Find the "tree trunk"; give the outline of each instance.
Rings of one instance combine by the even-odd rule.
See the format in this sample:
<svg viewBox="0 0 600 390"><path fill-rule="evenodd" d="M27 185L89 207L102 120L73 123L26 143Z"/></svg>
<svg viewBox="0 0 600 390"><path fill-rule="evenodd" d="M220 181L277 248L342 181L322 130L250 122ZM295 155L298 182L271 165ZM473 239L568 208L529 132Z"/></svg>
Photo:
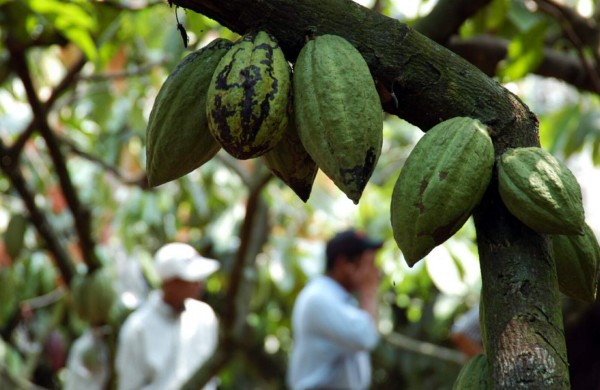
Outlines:
<svg viewBox="0 0 600 390"><path fill-rule="evenodd" d="M364 56L376 81L384 110L410 122L425 131L441 121L457 116L477 117L490 128L497 157L508 148L539 145L537 118L518 98L462 58L400 22L374 12L348 0L275 0L267 1L245 0L173 0L174 4L202 13L239 34L258 28L270 31L278 40L288 60L294 62L308 34L338 34L351 42ZM495 388L502 389L528 388L551 389L569 388L566 352L557 280L547 238L528 229L508 213L499 197L495 176L478 210L474 213L482 274L486 333L486 352L490 360Z"/></svg>

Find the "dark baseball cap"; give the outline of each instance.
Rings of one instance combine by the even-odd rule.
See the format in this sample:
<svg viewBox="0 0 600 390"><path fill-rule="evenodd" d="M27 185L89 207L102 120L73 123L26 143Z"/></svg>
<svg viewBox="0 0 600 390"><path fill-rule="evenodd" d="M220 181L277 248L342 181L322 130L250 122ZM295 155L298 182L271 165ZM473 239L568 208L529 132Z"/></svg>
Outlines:
<svg viewBox="0 0 600 390"><path fill-rule="evenodd" d="M370 238L364 233L352 229L344 231L338 233L326 243L326 255L328 259L333 259L339 255L354 256L359 254L367 250L372 250L379 249L383 246L383 241Z"/></svg>

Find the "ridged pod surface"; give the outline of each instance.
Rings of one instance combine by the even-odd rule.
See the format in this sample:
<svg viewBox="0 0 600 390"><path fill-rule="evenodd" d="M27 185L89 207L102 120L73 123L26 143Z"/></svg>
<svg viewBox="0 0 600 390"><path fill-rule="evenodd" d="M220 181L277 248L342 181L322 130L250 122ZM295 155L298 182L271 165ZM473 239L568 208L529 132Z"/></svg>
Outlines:
<svg viewBox="0 0 600 390"><path fill-rule="evenodd" d="M483 196L491 178L494 161L494 148L486 127L478 120L466 117L455 117L440 123L429 130L417 143L404 164L393 191L391 203L391 221L394 237L407 262L411 267L438 245L444 242L461 228Z"/></svg>
<svg viewBox="0 0 600 390"><path fill-rule="evenodd" d="M274 147L282 137L288 121L290 94L290 68L279 45L273 36L263 31L248 33L235 43L228 53L222 58L213 76L208 93L207 113L210 130L215 138L228 153L239 159L246 159L258 157Z"/></svg>
<svg viewBox="0 0 600 390"><path fill-rule="evenodd" d="M299 136L305 148L319 167L354 203L358 203L364 189L375 167L381 152L383 118L380 100L367 64L358 50L342 37L331 35L324 35L308 41L300 52L294 67L294 106Z"/></svg>
<svg viewBox="0 0 600 390"><path fill-rule="evenodd" d="M178 178L197 168L212 158L221 148L209 131L206 113L206 95L214 70L232 44L229 40L218 38L203 48L188 55L183 60L168 77L159 91L150 114L147 129L146 169L150 186L156 186Z"/></svg>
<svg viewBox="0 0 600 390"><path fill-rule="evenodd" d="M584 235L552 235L552 244L558 279L559 288L562 293L573 298L589 302L594 302L596 298L600 265L600 248L596 237L589 225L584 224Z"/></svg>
<svg viewBox="0 0 600 390"><path fill-rule="evenodd" d="M73 278L71 288L73 298L74 308L81 318L93 325L99 325L107 323L109 319L111 309L116 300L116 292L113 286L113 277L107 269L103 268L90 273L78 274Z"/></svg>
<svg viewBox="0 0 600 390"><path fill-rule="evenodd" d="M290 188L295 192L302 201L306 202L309 198L318 169L316 164L307 152L301 142L292 116L281 141L271 150L263 155L266 164L270 171L284 182Z"/></svg>
<svg viewBox="0 0 600 390"><path fill-rule="evenodd" d="M485 390L492 389L492 380L487 357L485 354L478 354L478 355L471 357L464 365L461 369L457 378L453 386L453 390Z"/></svg>
<svg viewBox="0 0 600 390"><path fill-rule="evenodd" d="M566 165L562 163L544 149L537 147L522 147L508 150L501 155L498 165L498 171L499 189L502 200L510 212L526 225L539 233L546 234L578 234L583 233L584 219L581 190L576 178Z"/></svg>

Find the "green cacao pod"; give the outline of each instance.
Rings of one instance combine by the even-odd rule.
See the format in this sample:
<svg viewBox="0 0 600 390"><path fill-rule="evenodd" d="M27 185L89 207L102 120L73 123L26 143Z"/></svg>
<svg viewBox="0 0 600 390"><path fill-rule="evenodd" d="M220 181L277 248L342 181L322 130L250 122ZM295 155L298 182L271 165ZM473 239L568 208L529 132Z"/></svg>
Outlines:
<svg viewBox="0 0 600 390"><path fill-rule="evenodd" d="M295 192L302 201L306 202L309 198L318 169L317 165L312 159L305 149L299 138L293 117L293 114L289 121L288 127L285 132L281 141L271 150L262 156L269 170Z"/></svg>
<svg viewBox="0 0 600 390"><path fill-rule="evenodd" d="M404 164L393 191L391 203L391 221L394 237L407 262L411 267L438 245L444 242L460 229L469 217L483 195L491 178L494 161L494 148L486 127L478 120L466 117L455 117L440 123L429 130L417 143Z"/></svg>
<svg viewBox="0 0 600 390"><path fill-rule="evenodd" d="M467 361L461 369L457 378L453 386L453 390L485 390L493 388L491 374L487 357L485 354L479 354L474 356Z"/></svg>
<svg viewBox="0 0 600 390"><path fill-rule="evenodd" d="M24 247L24 237L26 232L28 221L24 215L20 214L15 214L11 216L4 235L4 242L6 251L12 260L16 260Z"/></svg>
<svg viewBox="0 0 600 390"><path fill-rule="evenodd" d="M280 47L273 36L266 32L260 31L256 33L248 33L235 43L228 53L222 58L213 75L208 92L207 113L209 128L215 138L228 153L239 159L246 159L258 157L273 148L282 137L287 126L290 103L290 68Z"/></svg>
<svg viewBox="0 0 600 390"><path fill-rule="evenodd" d="M77 274L73 279L71 283L71 288L73 299L74 308L81 318L87 321L92 325L101 325L108 322L111 314L111 309L117 298L117 295L113 285L114 278L107 268L101 268L91 273L81 274Z"/></svg>
<svg viewBox="0 0 600 390"><path fill-rule="evenodd" d="M342 37L331 35L324 35L308 41L300 52L294 67L294 108L299 136L305 148L319 167L353 202L357 204L380 156L382 145L382 134L383 118L380 100L367 64L358 50Z"/></svg>
<svg viewBox="0 0 600 390"><path fill-rule="evenodd" d="M551 237L560 291L569 297L590 302L595 302L600 268L600 247L593 231L587 224L584 224L584 235L554 235Z"/></svg>
<svg viewBox="0 0 600 390"><path fill-rule="evenodd" d="M183 60L168 77L159 90L149 117L146 141L146 167L149 184L155 186L174 180L194 170L212 158L221 148L209 131L206 113L206 95L214 70L232 44L229 40L218 38L203 48L188 55Z"/></svg>
<svg viewBox="0 0 600 390"><path fill-rule="evenodd" d="M581 190L576 178L568 168L548 152L537 146L511 149L503 153L499 161L498 170L499 189L502 200L510 212L528 227L542 234L583 234L584 218Z"/></svg>

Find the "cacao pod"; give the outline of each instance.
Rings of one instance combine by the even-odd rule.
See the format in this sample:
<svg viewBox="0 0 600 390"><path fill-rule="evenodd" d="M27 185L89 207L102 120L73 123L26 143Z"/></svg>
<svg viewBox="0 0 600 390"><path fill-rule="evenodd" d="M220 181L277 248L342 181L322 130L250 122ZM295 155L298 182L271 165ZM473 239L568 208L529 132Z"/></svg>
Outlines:
<svg viewBox="0 0 600 390"><path fill-rule="evenodd" d="M280 47L273 36L266 32L260 31L256 33L248 33L239 40L220 61L213 75L208 92L206 108L210 131L222 147L230 154L239 159L246 159L258 157L274 147L282 137L287 125L290 105L290 68Z"/></svg>
<svg viewBox="0 0 600 390"><path fill-rule="evenodd" d="M478 120L466 117L455 117L440 123L429 130L417 143L404 164L393 191L391 203L391 221L394 237L407 262L411 267L438 245L444 242L461 228L483 196L491 178L494 161L494 148L486 127Z"/></svg>
<svg viewBox="0 0 600 390"><path fill-rule="evenodd" d="M461 369L457 378L453 386L453 390L485 390L493 388L491 374L487 357L485 354L478 354L478 355L471 357L464 365Z"/></svg>
<svg viewBox="0 0 600 390"><path fill-rule="evenodd" d="M117 298L117 295L113 285L113 277L107 268L102 268L89 273L75 275L71 283L71 289L73 300L75 310L83 320L87 321L92 325L101 325L106 323L110 320L111 309Z"/></svg>
<svg viewBox="0 0 600 390"><path fill-rule="evenodd" d="M317 165L353 202L357 204L380 156L382 145L382 135L383 117L380 100L367 64L358 50L342 37L331 35L323 35L308 41L301 50L294 68L294 108L298 133L305 148Z"/></svg>
<svg viewBox="0 0 600 390"><path fill-rule="evenodd" d="M209 131L206 113L206 93L215 68L232 43L225 39L218 38L203 48L186 56L168 77L159 90L149 117L146 141L146 167L149 184L155 186L174 180L194 170L212 158L221 148Z"/></svg>
<svg viewBox="0 0 600 390"><path fill-rule="evenodd" d="M581 191L580 187L575 177L567 167L548 152L538 147L522 147L508 150L501 155L498 165L499 192L504 203L510 212L528 227L542 234L582 234L585 221Z"/></svg>
<svg viewBox="0 0 600 390"><path fill-rule="evenodd" d="M309 198L318 169L317 165L312 159L303 146L298 135L294 120L292 115L282 139L274 148L263 155L264 161L271 172L280 179L297 194L305 203Z"/></svg>
<svg viewBox="0 0 600 390"><path fill-rule="evenodd" d="M592 229L586 224L584 224L584 235L553 235L551 238L558 279L559 288L562 293L572 298L590 302L595 302L600 268L600 247Z"/></svg>
<svg viewBox="0 0 600 390"><path fill-rule="evenodd" d="M24 247L24 239L28 223L27 218L21 214L15 214L11 216L4 234L4 242L6 251L12 260L16 260Z"/></svg>

